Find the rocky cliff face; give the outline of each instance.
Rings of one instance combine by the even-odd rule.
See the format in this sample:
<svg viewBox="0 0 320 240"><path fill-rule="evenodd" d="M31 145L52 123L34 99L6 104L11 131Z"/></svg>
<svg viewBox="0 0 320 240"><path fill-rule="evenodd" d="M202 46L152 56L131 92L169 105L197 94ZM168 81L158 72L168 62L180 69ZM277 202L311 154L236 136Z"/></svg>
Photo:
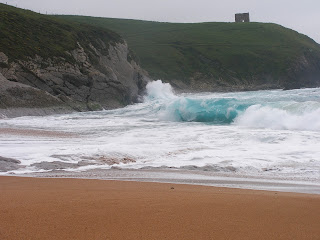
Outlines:
<svg viewBox="0 0 320 240"><path fill-rule="evenodd" d="M229 69L224 69L219 77L213 76L199 72L196 72L187 82L176 79L166 79L166 82L170 83L175 87L177 91L184 92L202 92L206 91L210 92L221 91L247 91L256 90L279 89L284 89L286 90L304 88L311 88L320 87L320 55L304 53L286 69L285 69L283 73L276 77L270 73L265 73L249 75L244 77L237 75L237 73Z"/></svg>
<svg viewBox="0 0 320 240"><path fill-rule="evenodd" d="M310 52L302 55L296 60L288 70L288 75L285 79L283 85L285 89L292 89L304 87L306 88L311 87L320 87L320 56L312 54L312 52Z"/></svg>
<svg viewBox="0 0 320 240"><path fill-rule="evenodd" d="M167 79L166 81L171 83L179 91L183 92L190 91L188 92L219 91L247 91L256 90L279 89L283 89L287 90L292 89L320 87L320 53L314 53L311 51L303 53L289 64L282 72L276 75L271 72L256 73L252 74L248 71L248 75L242 76L231 69L221 68L221 73L219 77L199 72L194 73L193 76L188 79L190 81L184 81L173 79Z"/></svg>
<svg viewBox="0 0 320 240"><path fill-rule="evenodd" d="M130 57L128 48L126 42L122 42L106 45L101 39L96 39L94 44L88 43L85 48L78 43L78 47L72 51L69 51L70 58L67 62L63 57L53 57L45 59L38 56L21 60L10 61L4 53L0 53L0 79L1 83L0 92L0 108L10 116L8 109L19 108L29 108L30 115L38 111L40 115L39 109L59 109L59 112L75 110L80 111L108 109L124 106L139 101L139 96L143 91L148 80L147 73L140 68Z"/></svg>

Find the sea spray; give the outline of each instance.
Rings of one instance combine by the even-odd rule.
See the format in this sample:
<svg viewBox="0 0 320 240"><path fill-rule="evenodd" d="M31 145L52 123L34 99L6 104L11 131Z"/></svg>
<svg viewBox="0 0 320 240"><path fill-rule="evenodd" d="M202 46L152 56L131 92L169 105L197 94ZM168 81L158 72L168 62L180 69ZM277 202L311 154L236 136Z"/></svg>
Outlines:
<svg viewBox="0 0 320 240"><path fill-rule="evenodd" d="M273 108L269 106L263 106L259 104L251 106L242 114L236 118L234 123L237 125L244 126L252 128L265 128L283 130L299 130L320 131L320 108L310 111L302 111L302 109L298 109L300 110L298 114L284 109L278 108ZM303 105L303 103L300 104Z"/></svg>
<svg viewBox="0 0 320 240"><path fill-rule="evenodd" d="M244 103L233 98L197 98L180 95L181 96L175 95L170 84L164 83L160 80L159 80L148 83L147 88L147 94L145 97L145 102L149 102L154 107L155 105L158 109L157 115L160 120L188 122L206 122L218 124L230 124L237 116L239 112L241 112L248 107L248 104ZM154 104L156 101L157 105Z"/></svg>
<svg viewBox="0 0 320 240"><path fill-rule="evenodd" d="M148 94L144 97L146 101L151 100L157 100L162 99L166 100L176 98L176 97L170 84L168 83L164 83L160 80L156 80L158 81L153 81L148 83L146 87L147 93Z"/></svg>
<svg viewBox="0 0 320 240"><path fill-rule="evenodd" d="M170 84L158 80L147 84L147 94L145 98L145 103L149 103L153 111L149 110L161 120L181 122L204 122L214 124L230 124L255 128L264 128L288 130L303 130L320 131L320 99L312 92L308 96L300 93L294 94L296 90L290 91L283 91L279 90L273 91L243 92L239 93L223 94L219 93L175 95ZM305 101L309 99L313 101Z"/></svg>
<svg viewBox="0 0 320 240"><path fill-rule="evenodd" d="M38 117L32 116L0 120L0 128L47 130L41 136L0 134L0 152L2 157L21 160L21 169L3 172L3 174L58 170L63 171L84 171L90 169L130 168L134 169L160 167L191 169L219 172L225 174L254 176L266 178L276 176L298 180L303 179L320 182L320 153L319 149L320 135L319 127L320 105L320 89L303 89L288 91L277 90L267 91L222 93L175 94L170 85L159 81L148 83L147 89L148 93L144 98L144 102L132 105L119 109ZM46 136L47 131L71 132L69 137Z"/></svg>

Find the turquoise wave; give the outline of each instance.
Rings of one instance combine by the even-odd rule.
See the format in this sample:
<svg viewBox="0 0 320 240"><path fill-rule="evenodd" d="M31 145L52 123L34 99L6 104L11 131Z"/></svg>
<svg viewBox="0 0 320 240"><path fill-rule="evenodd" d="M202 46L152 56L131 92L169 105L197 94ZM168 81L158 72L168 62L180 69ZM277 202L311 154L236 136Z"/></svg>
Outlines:
<svg viewBox="0 0 320 240"><path fill-rule="evenodd" d="M320 88L316 89L303 89L288 91L275 90L269 91L244 92L224 93L212 93L192 94L178 95L174 94L171 85L159 81L150 82L147 86L147 94L145 97L143 107L137 107L131 114L145 116L155 117L160 120L182 122L202 122L220 125L232 124L256 128L286 129L320 131Z"/></svg>
<svg viewBox="0 0 320 240"><path fill-rule="evenodd" d="M208 122L218 124L228 124L232 123L237 116L241 113L245 111L251 104L247 103L242 103L235 99L230 98L218 99L200 99L180 98L162 106L160 110L162 118L169 120L188 122Z"/></svg>

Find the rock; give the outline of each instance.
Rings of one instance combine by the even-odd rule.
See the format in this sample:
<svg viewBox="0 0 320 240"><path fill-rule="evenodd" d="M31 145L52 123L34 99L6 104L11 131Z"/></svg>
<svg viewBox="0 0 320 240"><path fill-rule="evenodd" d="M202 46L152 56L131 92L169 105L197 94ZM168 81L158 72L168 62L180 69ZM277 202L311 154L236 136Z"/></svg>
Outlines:
<svg viewBox="0 0 320 240"><path fill-rule="evenodd" d="M0 63L8 64L8 58L4 53L0 52Z"/></svg>
<svg viewBox="0 0 320 240"><path fill-rule="evenodd" d="M20 164L21 162L20 161L15 159L2 157L0 155L0 161L11 163L13 163Z"/></svg>
<svg viewBox="0 0 320 240"><path fill-rule="evenodd" d="M38 56L24 60L20 60L9 63L7 67L0 66L0 77L1 81L0 90L1 95L0 110L1 115L1 109L20 108L47 108L60 106L77 111L82 111L108 109L120 107L137 102L140 94L144 91L146 84L149 79L148 74L139 67L134 61L128 62L128 56L129 52L127 44L123 42L107 46L104 42L98 39L94 45L89 43L90 49L84 49L78 42L78 47L69 53L73 57L74 62L67 61L64 59L53 56L47 59ZM5 54L0 53L0 62L8 63L8 59ZM6 90L1 87L4 83Z"/></svg>
<svg viewBox="0 0 320 240"><path fill-rule="evenodd" d="M39 169L48 170L59 170L71 168L78 168L78 167L90 165L90 163L83 161L81 161L77 163L68 163L60 161L54 161L52 162L45 162L35 163L31 165L31 166L35 167Z"/></svg>
<svg viewBox="0 0 320 240"><path fill-rule="evenodd" d="M22 167L20 164L21 163L20 161L15 159L2 157L0 155L0 172L5 172L9 171L16 170Z"/></svg>
<svg viewBox="0 0 320 240"><path fill-rule="evenodd" d="M54 112L60 108L59 112L70 112L71 108L58 98L52 95L45 91L29 86L25 84L14 82L7 80L0 72L0 117L3 116L11 117L25 115L38 115L37 112L44 114L49 111L50 112ZM44 109L43 111L40 109Z"/></svg>
<svg viewBox="0 0 320 240"><path fill-rule="evenodd" d="M291 67L288 71L288 75L285 79L287 80L284 83L284 88L285 90L296 89L303 87L320 87L320 59L316 57L312 54L309 52L310 53L306 53L299 58Z"/></svg>

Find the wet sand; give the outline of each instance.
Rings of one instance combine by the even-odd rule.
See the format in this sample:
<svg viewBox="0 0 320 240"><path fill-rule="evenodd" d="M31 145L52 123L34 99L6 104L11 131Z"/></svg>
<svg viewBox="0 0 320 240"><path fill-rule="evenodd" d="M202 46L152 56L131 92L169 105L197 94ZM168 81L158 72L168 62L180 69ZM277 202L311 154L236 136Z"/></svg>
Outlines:
<svg viewBox="0 0 320 240"><path fill-rule="evenodd" d="M181 185L157 183L130 182L76 179L50 179L11 177L0 177L0 240L11 239L320 239L320 195L274 192L187 185Z"/></svg>
<svg viewBox="0 0 320 240"><path fill-rule="evenodd" d="M40 172L17 175L15 176L46 178L66 178L89 179L111 180L128 181L149 182L198 185L219 187L238 188L246 189L301 193L314 194L320 194L320 182L316 179L305 178L291 179L287 176L283 176L269 175L265 176L261 175L257 176L251 175L246 175L235 172L230 173L222 172L198 170L188 170L186 166L184 169L165 168L163 167L158 168L140 169L123 169L115 167L109 169L93 169L85 171L71 171L55 170L47 172Z"/></svg>
<svg viewBox="0 0 320 240"><path fill-rule="evenodd" d="M78 135L74 133L65 132L57 131L40 130L36 129L27 129L9 128L0 128L0 135L9 135L24 136L43 137L54 137L63 138L74 137L78 137Z"/></svg>

